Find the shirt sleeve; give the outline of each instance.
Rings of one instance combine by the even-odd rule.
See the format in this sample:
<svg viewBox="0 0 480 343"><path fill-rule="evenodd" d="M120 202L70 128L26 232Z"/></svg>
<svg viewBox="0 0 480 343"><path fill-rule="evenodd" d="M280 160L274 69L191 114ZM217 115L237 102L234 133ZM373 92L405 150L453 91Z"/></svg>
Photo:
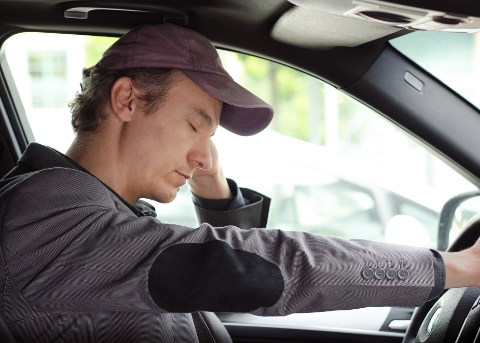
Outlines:
<svg viewBox="0 0 480 343"><path fill-rule="evenodd" d="M235 181L227 178L227 182L229 186L231 192L233 196L229 198L223 199L208 199L200 197L196 195L192 192L192 196L194 204L199 207L207 210L216 211L222 211L235 210L245 206L250 203L249 199L245 199L241 191Z"/></svg>
<svg viewBox="0 0 480 343"><path fill-rule="evenodd" d="M232 198L224 199L207 199L201 198L193 194L193 198L194 206L197 218L198 224L207 223L216 227L221 227L230 225L238 227L242 229L248 230L252 228L265 228L267 224L270 205L270 198L262 194L247 188L240 188L232 179L226 179L233 194Z"/></svg>
<svg viewBox="0 0 480 343"><path fill-rule="evenodd" d="M443 291L445 287L446 278L446 274L445 265L442 257L436 250L430 249L432 256L435 283L433 288L428 297L427 301L431 300L439 296Z"/></svg>
<svg viewBox="0 0 480 343"><path fill-rule="evenodd" d="M214 211L222 211L235 210L250 204L250 199L245 199L240 189L234 180L226 178L233 196L226 199L206 199L199 197L192 193L194 204L202 209ZM430 249L432 255L432 259L435 283L428 297L427 301L434 299L440 295L443 291L445 286L445 265L442 257L436 250ZM247 196L251 195L251 190L244 190ZM259 196L257 199L252 199L252 203L262 200Z"/></svg>

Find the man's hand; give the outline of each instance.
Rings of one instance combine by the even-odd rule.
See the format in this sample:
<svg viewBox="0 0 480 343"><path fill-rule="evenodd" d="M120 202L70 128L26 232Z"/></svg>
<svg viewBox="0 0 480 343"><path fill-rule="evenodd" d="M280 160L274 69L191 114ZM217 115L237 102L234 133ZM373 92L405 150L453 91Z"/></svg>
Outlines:
<svg viewBox="0 0 480 343"><path fill-rule="evenodd" d="M212 165L210 169L206 169L196 168L191 179L188 180L192 193L199 197L209 199L220 199L232 197L231 191L223 172L223 169L218 160L218 152L215 145L211 139L210 142L210 149L212 161Z"/></svg>
<svg viewBox="0 0 480 343"><path fill-rule="evenodd" d="M446 281L445 288L451 288L473 286L480 287L480 238L472 247L463 251L451 253L447 252L439 252L444 259L446 271Z"/></svg>

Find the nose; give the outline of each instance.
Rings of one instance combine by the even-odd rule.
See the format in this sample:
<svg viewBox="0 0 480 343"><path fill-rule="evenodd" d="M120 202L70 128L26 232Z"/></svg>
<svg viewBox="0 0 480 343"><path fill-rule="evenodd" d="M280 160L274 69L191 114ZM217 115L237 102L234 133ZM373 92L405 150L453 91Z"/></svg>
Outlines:
<svg viewBox="0 0 480 343"><path fill-rule="evenodd" d="M210 147L210 141L202 144L195 147L190 154L189 159L190 162L193 166L195 168L206 170L210 169L212 166L212 157Z"/></svg>

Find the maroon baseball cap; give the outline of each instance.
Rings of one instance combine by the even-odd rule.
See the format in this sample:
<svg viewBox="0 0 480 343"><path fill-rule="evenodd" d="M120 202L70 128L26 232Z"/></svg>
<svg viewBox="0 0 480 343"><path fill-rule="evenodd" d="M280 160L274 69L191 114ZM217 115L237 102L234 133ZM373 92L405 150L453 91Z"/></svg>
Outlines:
<svg viewBox="0 0 480 343"><path fill-rule="evenodd" d="M224 69L217 51L210 41L200 34L192 30L169 23L164 24L139 26L125 34L106 51L98 63L100 67L109 70L115 70L146 67L153 68L172 68L181 70L193 81L206 92L224 103L220 119L220 125L226 129L237 134L245 136L256 134L266 128L273 118L273 108L256 96L235 82L232 78Z"/></svg>

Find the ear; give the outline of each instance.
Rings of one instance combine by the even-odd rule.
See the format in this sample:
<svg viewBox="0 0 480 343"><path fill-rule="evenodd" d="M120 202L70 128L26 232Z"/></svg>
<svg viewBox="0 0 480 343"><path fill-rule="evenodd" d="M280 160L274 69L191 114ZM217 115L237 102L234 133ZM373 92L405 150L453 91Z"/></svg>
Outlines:
<svg viewBox="0 0 480 343"><path fill-rule="evenodd" d="M126 77L121 77L115 81L111 89L111 104L114 115L120 122L130 122L133 116L135 109L135 96L133 90L133 84L130 78Z"/></svg>

